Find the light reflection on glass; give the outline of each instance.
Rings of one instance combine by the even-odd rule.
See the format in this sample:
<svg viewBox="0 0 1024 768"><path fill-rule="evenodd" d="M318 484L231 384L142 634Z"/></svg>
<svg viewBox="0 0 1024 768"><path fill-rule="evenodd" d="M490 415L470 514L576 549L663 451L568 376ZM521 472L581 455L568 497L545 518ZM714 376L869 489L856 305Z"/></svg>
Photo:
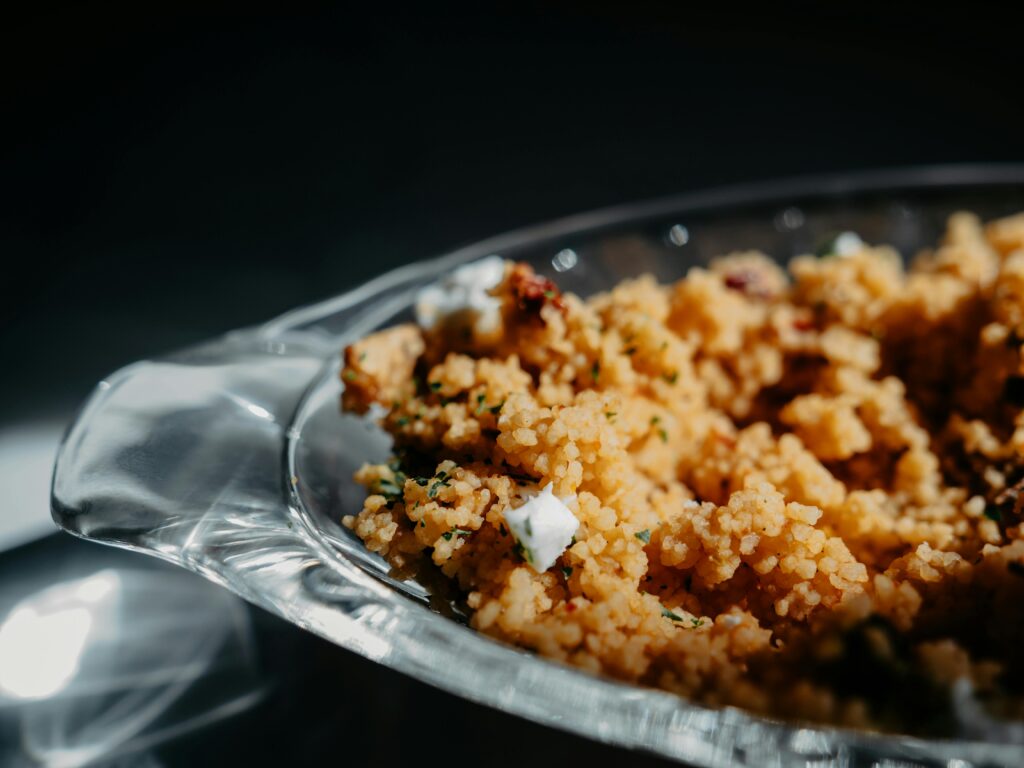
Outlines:
<svg viewBox="0 0 1024 768"><path fill-rule="evenodd" d="M0 691L13 698L28 699L46 698L62 690L78 670L80 657L92 624L92 614L85 608L68 608L49 613L40 613L30 606L20 606L11 612L0 629Z"/></svg>
<svg viewBox="0 0 1024 768"><path fill-rule="evenodd" d="M671 227L668 234L669 239L672 244L679 247L685 245L689 242L690 236L688 228L680 224L676 224Z"/></svg>
<svg viewBox="0 0 1024 768"><path fill-rule="evenodd" d="M232 393L228 393L228 397L237 404L244 408L258 418L273 421L274 417L267 409Z"/></svg>
<svg viewBox="0 0 1024 768"><path fill-rule="evenodd" d="M23 757L38 765L72 768L129 754L138 756L154 745L253 706L262 696L247 614L239 599L183 571L106 569L46 588L19 602L4 614L0 604L0 711L17 717Z"/></svg>
<svg viewBox="0 0 1024 768"><path fill-rule="evenodd" d="M552 259L552 264L556 271L561 272L567 271L575 267L578 262L578 255L574 250L566 248L558 252Z"/></svg>
<svg viewBox="0 0 1024 768"><path fill-rule="evenodd" d="M800 228L805 224L806 220L805 214L800 208L793 206L785 209L774 217L774 225L777 231L783 232L796 230Z"/></svg>

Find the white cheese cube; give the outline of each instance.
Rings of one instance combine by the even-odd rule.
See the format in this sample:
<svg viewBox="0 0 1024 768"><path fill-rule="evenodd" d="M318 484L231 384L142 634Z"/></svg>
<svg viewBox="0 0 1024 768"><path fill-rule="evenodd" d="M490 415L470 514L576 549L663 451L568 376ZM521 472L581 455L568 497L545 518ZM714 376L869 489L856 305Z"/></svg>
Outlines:
<svg viewBox="0 0 1024 768"><path fill-rule="evenodd" d="M579 524L575 516L562 500L552 493L553 484L549 483L540 492L530 496L521 507L506 510L504 515L507 526L523 549L523 557L538 573L549 569L570 544Z"/></svg>
<svg viewBox="0 0 1024 768"><path fill-rule="evenodd" d="M484 335L497 331L501 323L500 301L488 293L504 280L505 262L500 256L490 256L479 261L458 268L438 282L419 291L415 307L417 323L426 330L432 330L453 320Z"/></svg>

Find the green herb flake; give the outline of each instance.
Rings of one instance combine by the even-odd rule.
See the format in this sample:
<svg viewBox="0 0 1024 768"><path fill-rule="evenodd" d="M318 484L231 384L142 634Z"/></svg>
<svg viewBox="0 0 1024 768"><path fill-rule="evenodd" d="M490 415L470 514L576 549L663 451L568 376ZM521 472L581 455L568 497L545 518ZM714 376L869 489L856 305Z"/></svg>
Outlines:
<svg viewBox="0 0 1024 768"><path fill-rule="evenodd" d="M653 426L657 425L661 421L661 417L656 415L651 417L650 421L650 425Z"/></svg>
<svg viewBox="0 0 1024 768"><path fill-rule="evenodd" d="M410 420L408 416L402 416L396 419L396 424L399 426L406 426Z"/></svg>
<svg viewBox="0 0 1024 768"><path fill-rule="evenodd" d="M485 404L486 396L485 394L477 395L476 400L477 405L475 410L475 414L478 415L482 414L486 408Z"/></svg>
<svg viewBox="0 0 1024 768"><path fill-rule="evenodd" d="M359 355L358 360L360 362L362 362L366 360L367 354L366 352L363 352Z"/></svg>
<svg viewBox="0 0 1024 768"><path fill-rule="evenodd" d="M701 627L704 623L704 619L692 618L690 619L694 629Z"/></svg>
<svg viewBox="0 0 1024 768"><path fill-rule="evenodd" d="M996 522L1002 522L1002 513L998 506L994 504L990 504L985 507L984 513L985 517Z"/></svg>
<svg viewBox="0 0 1024 768"><path fill-rule="evenodd" d="M442 538L447 541L451 540L453 536L453 532L452 531L448 531L442 534Z"/></svg>
<svg viewBox="0 0 1024 768"><path fill-rule="evenodd" d="M355 380L357 375L354 370L346 369L343 373L342 379L350 382Z"/></svg>
<svg viewBox="0 0 1024 768"><path fill-rule="evenodd" d="M490 413L494 415L498 415L502 409L506 401L502 400L501 402L496 405L489 408Z"/></svg>
<svg viewBox="0 0 1024 768"><path fill-rule="evenodd" d="M400 499L403 495L404 475L391 479L381 479L377 481L375 488L375 492L385 497L388 502L392 503Z"/></svg>
<svg viewBox="0 0 1024 768"><path fill-rule="evenodd" d="M531 520L529 517L525 517L524 526L525 532L527 536L532 537L533 533Z"/></svg>
<svg viewBox="0 0 1024 768"><path fill-rule="evenodd" d="M663 428L659 428L657 431L660 438L663 443L668 444L668 435L667 431Z"/></svg>
<svg viewBox="0 0 1024 768"><path fill-rule="evenodd" d="M568 580L571 576L573 572L574 568L570 566L566 566L561 568L561 570L565 579Z"/></svg>
<svg viewBox="0 0 1024 768"><path fill-rule="evenodd" d="M591 367L591 376L595 385L598 383L600 375L600 363L596 360Z"/></svg>
<svg viewBox="0 0 1024 768"><path fill-rule="evenodd" d="M432 484L428 490L428 497L432 499L435 498L440 488L445 487L449 487L450 483L443 479L438 479Z"/></svg>
<svg viewBox="0 0 1024 768"><path fill-rule="evenodd" d="M433 381L428 384L431 391L436 392L440 390L443 384L439 381Z"/></svg>
<svg viewBox="0 0 1024 768"><path fill-rule="evenodd" d="M553 299L556 295L555 291L551 290L546 290L543 295L547 299Z"/></svg>
<svg viewBox="0 0 1024 768"><path fill-rule="evenodd" d="M684 621L683 617L666 608L663 607L661 614L664 617L668 618L673 621L680 622Z"/></svg>
<svg viewBox="0 0 1024 768"><path fill-rule="evenodd" d="M641 531L634 534L635 537L645 544L650 543L651 533L649 529L645 529Z"/></svg>
<svg viewBox="0 0 1024 768"><path fill-rule="evenodd" d="M533 563L533 558L532 554L528 548L522 545L522 543L517 541L512 551L523 560L528 563Z"/></svg>
<svg viewBox="0 0 1024 768"><path fill-rule="evenodd" d="M664 380L670 384L674 385L677 382L679 374L675 371L663 375Z"/></svg>
<svg viewBox="0 0 1024 768"><path fill-rule="evenodd" d="M610 421L614 421L615 417L617 416L617 412L611 411L606 411L604 415Z"/></svg>

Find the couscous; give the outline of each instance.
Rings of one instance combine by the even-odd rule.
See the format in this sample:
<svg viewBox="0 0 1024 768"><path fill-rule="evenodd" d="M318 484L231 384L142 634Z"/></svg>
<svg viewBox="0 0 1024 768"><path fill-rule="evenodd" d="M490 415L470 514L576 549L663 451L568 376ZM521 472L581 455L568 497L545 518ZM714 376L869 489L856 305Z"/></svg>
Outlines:
<svg viewBox="0 0 1024 768"><path fill-rule="evenodd" d="M966 716L1024 719L1024 214L983 225L973 214L954 214L942 241L905 268L898 253L846 234L818 256L797 257L784 269L757 251L725 255L668 286L643 275L583 300L527 267L491 258L463 268L421 294L416 322L377 332L345 349L343 408L360 414L377 410L396 447L393 461L363 466L356 478L369 491L362 510L342 522L401 575L431 561L464 598L475 630L595 673L665 689L712 706L732 705L778 717L946 735Z"/></svg>

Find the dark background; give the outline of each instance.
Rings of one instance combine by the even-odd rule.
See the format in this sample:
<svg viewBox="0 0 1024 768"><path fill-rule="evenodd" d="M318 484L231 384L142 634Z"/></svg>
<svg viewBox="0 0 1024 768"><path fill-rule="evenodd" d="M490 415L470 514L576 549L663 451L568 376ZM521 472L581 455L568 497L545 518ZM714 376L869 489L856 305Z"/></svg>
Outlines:
<svg viewBox="0 0 1024 768"><path fill-rule="evenodd" d="M2 95L0 218L0 345L6 361L0 383L0 423L68 415L94 382L114 368L345 290L395 265L433 255L507 229L604 205L723 184L803 174L937 163L1024 160L1024 64L1020 14L982 5L790 3L746 9L719 4L570 2L414 6L301 4L273 10L217 3L34 6L0 23ZM471 760L490 743L509 764L566 765L589 759L634 759L440 695L252 610L274 696L258 709L156 750L156 764L191 765L206 755L275 760L368 762L380 744L398 745L395 759L415 760L430 734L443 734L455 760ZM28 563L106 561L107 551L54 536L0 556L0 568L10 580ZM354 702L371 689L369 708Z"/></svg>

